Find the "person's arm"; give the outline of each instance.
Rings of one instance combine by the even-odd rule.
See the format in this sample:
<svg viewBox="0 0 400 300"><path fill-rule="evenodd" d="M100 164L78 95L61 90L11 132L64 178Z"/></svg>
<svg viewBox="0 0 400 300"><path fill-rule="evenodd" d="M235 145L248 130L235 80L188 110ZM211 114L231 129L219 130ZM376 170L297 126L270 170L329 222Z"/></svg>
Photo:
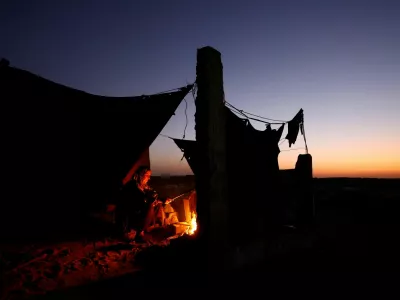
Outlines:
<svg viewBox="0 0 400 300"><path fill-rule="evenodd" d="M149 187L144 191L144 195L147 200L148 203L154 205L158 204L160 199L159 198L158 193L153 189Z"/></svg>
<svg viewBox="0 0 400 300"><path fill-rule="evenodd" d="M163 205L171 203L171 199L167 197L166 198L162 197L159 197L158 192L153 189L149 187L146 191L146 194L147 198L150 198L150 201L154 204L152 205L163 204Z"/></svg>
<svg viewBox="0 0 400 300"><path fill-rule="evenodd" d="M159 203L160 203L164 205L169 204L171 203L171 199L167 197L163 197L163 198L158 197L156 201L154 202Z"/></svg>
<svg viewBox="0 0 400 300"><path fill-rule="evenodd" d="M165 205L171 203L171 199L167 197L159 197L157 193L156 196L154 199L153 203L154 205L161 204Z"/></svg>

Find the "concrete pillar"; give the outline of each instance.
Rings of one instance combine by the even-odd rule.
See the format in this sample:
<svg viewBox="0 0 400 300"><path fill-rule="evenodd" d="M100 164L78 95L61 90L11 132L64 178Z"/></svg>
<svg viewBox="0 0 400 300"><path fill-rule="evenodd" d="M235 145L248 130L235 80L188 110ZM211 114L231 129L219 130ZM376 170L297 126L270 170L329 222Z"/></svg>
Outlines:
<svg viewBox="0 0 400 300"><path fill-rule="evenodd" d="M208 265L212 270L224 268L223 263L227 245L228 229L227 225L228 203L226 163L226 135L225 131L226 119L224 107L223 70L220 52L210 47L205 47L197 50L197 59L196 78L197 88L195 123L196 137L198 148L199 169L196 178L198 221L198 233L208 254Z"/></svg>

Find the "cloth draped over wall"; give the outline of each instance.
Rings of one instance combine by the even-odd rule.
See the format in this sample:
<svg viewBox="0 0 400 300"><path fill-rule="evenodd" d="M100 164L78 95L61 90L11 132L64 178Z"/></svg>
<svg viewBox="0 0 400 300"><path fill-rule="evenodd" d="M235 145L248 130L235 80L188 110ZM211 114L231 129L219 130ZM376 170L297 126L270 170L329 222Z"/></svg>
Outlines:
<svg viewBox="0 0 400 300"><path fill-rule="evenodd" d="M44 230L48 227L58 228L55 224L69 223L62 228L79 224L76 212L81 212L95 204L101 205L117 192L124 178L149 147L164 127L192 86L187 86L172 92L147 96L127 97L107 97L94 95L58 84L29 72L2 64L0 70L0 94L3 116L2 133L2 170L6 188L2 192L3 205L2 210L9 218L0 217L6 224L22 222Z"/></svg>
<svg viewBox="0 0 400 300"><path fill-rule="evenodd" d="M254 128L251 124L248 119L238 117L228 108L226 108L228 126L229 136L238 143L243 145L247 144L252 145L254 141L259 139L264 141L264 143L268 144L268 156L277 151L277 156L280 152L278 145L277 145L282 135L285 124L282 124L278 129L272 130L270 124L268 124L266 130L260 131ZM196 174L196 141L192 140L173 139L175 143L182 152L190 167L194 174ZM302 134L304 134L302 128L304 117L302 108L291 121L288 122L288 132L285 138L289 143L289 147L296 142L299 130L300 129ZM245 137L241 137L240 133L249 135ZM258 150L256 149L252 149L252 153L254 154L253 150ZM238 127L239 131L235 132ZM272 168L276 169L276 165ZM274 161L273 165L275 165L275 159Z"/></svg>
<svg viewBox="0 0 400 300"><path fill-rule="evenodd" d="M278 143L282 135L284 127L283 123L278 129L272 130L270 126L267 126L266 130L262 131L255 129L248 120L237 116L228 108L226 108L227 117L228 139L228 151L239 154L238 161L243 162L241 163L248 161L249 157L243 157L244 152L246 149L248 155L254 158L255 154L254 151L261 152L263 157L276 157L276 159L270 158L268 161L268 167L272 167L272 169L279 169L278 164L277 157L280 151L278 145ZM175 143L181 150L184 154L184 156L188 163L194 174L196 174L196 165L197 161L196 156L196 141L191 140L173 139ZM253 149L256 145L259 147L263 145L261 148ZM245 149L234 150L239 147Z"/></svg>

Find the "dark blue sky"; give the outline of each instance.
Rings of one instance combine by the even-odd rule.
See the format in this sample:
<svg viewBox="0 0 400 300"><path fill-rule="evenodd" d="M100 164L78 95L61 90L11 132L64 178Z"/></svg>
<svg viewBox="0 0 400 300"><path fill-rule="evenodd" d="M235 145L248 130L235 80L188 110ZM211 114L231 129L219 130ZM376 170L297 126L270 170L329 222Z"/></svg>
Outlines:
<svg viewBox="0 0 400 300"><path fill-rule="evenodd" d="M306 131L310 151L314 158L316 176L354 175L371 176L400 176L400 157L397 153L400 146L400 8L400 1L330 1L326 0L312 1L126 1L15 1L2 2L0 12L0 57L8 58L12 65L31 71L54 81L95 94L119 96L150 94L185 85L195 80L196 49L207 45L212 46L222 53L226 99L235 106L270 118L291 119L302 106L305 112ZM180 161L181 153L170 140L159 137L151 149L154 172L185 173L188 169L186 163ZM182 137L185 121L184 102L162 133L178 137ZM282 168L292 168L300 151L281 152L279 160ZM194 107L193 98L187 96L189 123L186 138L194 138L193 121ZM294 148L303 148L304 144L301 138ZM264 125L253 123L260 129ZM285 143L281 150L289 149Z"/></svg>

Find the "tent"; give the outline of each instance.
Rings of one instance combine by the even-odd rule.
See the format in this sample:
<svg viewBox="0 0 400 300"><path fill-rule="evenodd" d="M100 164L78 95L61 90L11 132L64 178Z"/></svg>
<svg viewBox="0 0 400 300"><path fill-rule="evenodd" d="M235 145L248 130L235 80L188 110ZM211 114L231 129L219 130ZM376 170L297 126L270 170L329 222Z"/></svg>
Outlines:
<svg viewBox="0 0 400 300"><path fill-rule="evenodd" d="M1 214L1 230L7 225L20 233L30 228L45 231L66 230L72 226L78 226L81 215L94 205L102 205L117 193L125 177L137 167L140 160L148 160L148 149L192 87L191 85L178 89L173 92L145 96L129 97L107 97L94 95L55 83L24 70L9 66L4 60L0 66L0 96L3 116L2 133L2 166L3 180ZM17 225L22 228L17 231Z"/></svg>

